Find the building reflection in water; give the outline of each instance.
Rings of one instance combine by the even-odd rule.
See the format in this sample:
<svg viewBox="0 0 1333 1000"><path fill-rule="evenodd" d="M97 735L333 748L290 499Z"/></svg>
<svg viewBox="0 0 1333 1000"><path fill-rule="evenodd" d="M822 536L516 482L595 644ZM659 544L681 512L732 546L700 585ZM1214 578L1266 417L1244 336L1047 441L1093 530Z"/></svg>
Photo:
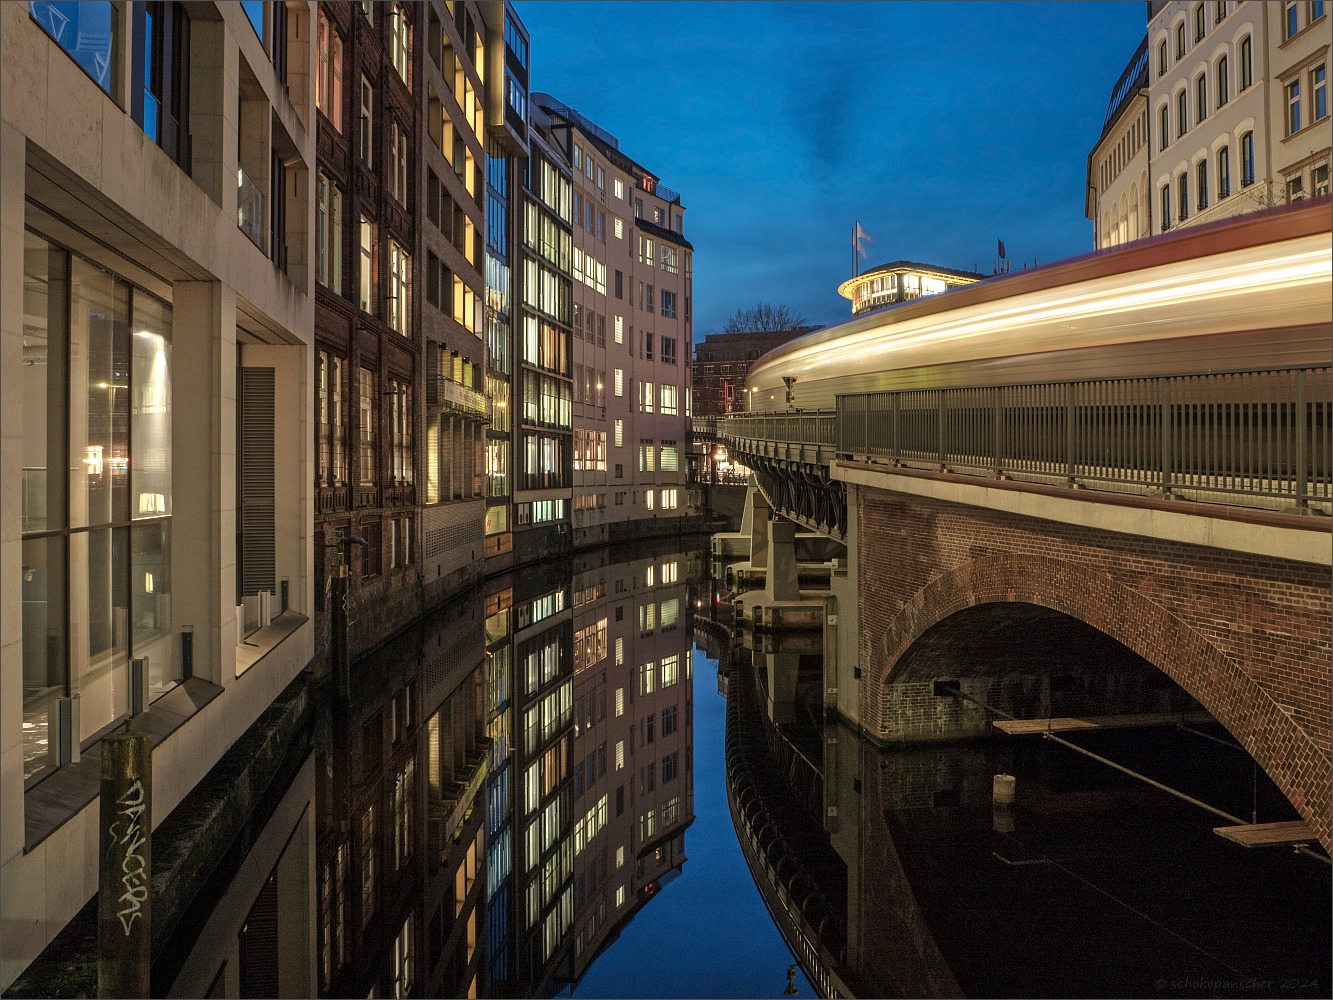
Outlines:
<svg viewBox="0 0 1333 1000"><path fill-rule="evenodd" d="M317 810L317 976L320 996L547 996L579 978L628 921L683 869L686 829L693 820L692 704L688 580L701 571L698 554L641 546L631 553L606 550L523 571L458 601L353 666L349 698L331 690L321 705L316 738Z"/></svg>
<svg viewBox="0 0 1333 1000"><path fill-rule="evenodd" d="M1243 850L1212 833L1215 817L1049 741L1017 738L911 748L879 748L842 721L823 722L823 671L817 634L746 636L750 649L720 650L727 676L727 795L750 873L787 941L822 996L1162 996L1171 993L1217 996L1325 996L1329 979L1329 866L1288 851ZM1260 821L1295 818L1289 803L1222 731L1180 726L1081 736L1087 748L1238 814L1256 809ZM992 804L992 777L1003 772L1017 776L1018 806L1002 809Z"/></svg>

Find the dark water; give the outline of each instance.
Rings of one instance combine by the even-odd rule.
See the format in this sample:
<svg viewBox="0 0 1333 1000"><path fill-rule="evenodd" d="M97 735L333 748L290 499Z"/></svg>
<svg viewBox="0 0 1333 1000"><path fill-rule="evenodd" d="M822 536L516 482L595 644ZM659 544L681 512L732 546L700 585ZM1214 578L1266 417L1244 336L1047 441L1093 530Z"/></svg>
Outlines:
<svg viewBox="0 0 1333 1000"><path fill-rule="evenodd" d="M1330 983L1330 866L1284 847L1246 850L1211 832L1227 821L1054 742L1033 736L910 749L876 749L845 724L821 725L809 704L774 714L794 720L775 726L765 719L762 685L744 665L736 669L733 697L747 684L757 689L753 713L767 737L767 767L781 770L797 752L817 762L814 792L790 825L822 834L846 866L847 945L835 965L849 989L861 995L1072 996L1328 996ZM1218 725L1080 734L1069 741L1237 816L1262 822L1297 818L1291 806ZM992 803L992 778L1000 772L1017 777L1016 807L997 810ZM818 659L804 657L797 691L817 691Z"/></svg>
<svg viewBox="0 0 1333 1000"><path fill-rule="evenodd" d="M1329 996L1329 866L1286 849L1243 850L1210 832L1223 820L1037 736L896 751L877 749L844 724L822 720L820 658L802 656L796 703L772 713L742 647L719 663L694 646L693 614L706 614L713 591L703 550L660 547L591 554L491 583L354 666L347 699L327 691L317 731L317 979L325 996L765 997L782 995L798 954L791 995L901 996ZM1079 735L1080 745L1244 818L1291 819L1290 806L1218 726ZM1018 805L998 814L991 804L991 777L1001 771L1017 777Z"/></svg>

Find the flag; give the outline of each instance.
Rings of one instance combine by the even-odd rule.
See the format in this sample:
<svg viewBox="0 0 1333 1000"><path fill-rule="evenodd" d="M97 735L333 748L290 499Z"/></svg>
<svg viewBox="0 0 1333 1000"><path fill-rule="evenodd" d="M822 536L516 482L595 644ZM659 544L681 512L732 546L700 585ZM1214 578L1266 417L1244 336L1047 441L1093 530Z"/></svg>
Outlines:
<svg viewBox="0 0 1333 1000"><path fill-rule="evenodd" d="M854 227L854 252L857 257L864 257L868 256L868 252L862 242L873 242L874 238L869 235L860 225L858 220Z"/></svg>
<svg viewBox="0 0 1333 1000"><path fill-rule="evenodd" d="M1003 259L1006 257L1006 253L1004 244L1002 240L997 239L998 249L998 254L999 258Z"/></svg>

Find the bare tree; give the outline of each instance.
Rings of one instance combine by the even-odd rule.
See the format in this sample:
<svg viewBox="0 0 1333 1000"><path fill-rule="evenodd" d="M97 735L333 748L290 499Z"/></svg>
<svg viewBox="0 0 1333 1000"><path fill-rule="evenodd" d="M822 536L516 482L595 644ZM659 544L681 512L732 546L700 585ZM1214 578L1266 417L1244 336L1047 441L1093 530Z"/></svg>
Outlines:
<svg viewBox="0 0 1333 1000"><path fill-rule="evenodd" d="M785 306L774 306L767 303L759 303L755 307L738 309L725 323L722 328L721 333L764 332L781 332L800 329L808 325L805 317Z"/></svg>

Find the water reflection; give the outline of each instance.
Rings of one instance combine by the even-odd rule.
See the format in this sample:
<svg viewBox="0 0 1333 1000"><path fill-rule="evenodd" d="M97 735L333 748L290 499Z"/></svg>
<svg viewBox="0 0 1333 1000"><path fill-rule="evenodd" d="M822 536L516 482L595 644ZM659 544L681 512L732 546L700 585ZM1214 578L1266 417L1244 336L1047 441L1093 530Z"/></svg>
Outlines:
<svg viewBox="0 0 1333 1000"><path fill-rule="evenodd" d="M1329 987L1329 867L1323 862L1280 849L1244 850L1211 833L1215 817L1047 740L1020 738L903 749L880 749L840 721L823 722L822 664L818 653L764 650L737 649L730 656L727 753L729 801L752 874L783 932L824 996L1327 996ZM1084 747L1225 809L1267 822L1295 817L1289 804L1246 754L1228 745L1222 728L1180 727L1078 736ZM1011 810L992 805L994 775L1015 775L1018 801Z"/></svg>
<svg viewBox="0 0 1333 1000"><path fill-rule="evenodd" d="M699 555L666 546L638 546L633 552L599 551L490 582L355 665L347 699L330 692L321 705L316 742L318 983L322 996L547 996L578 980L619 931L684 867L686 829L694 821L690 581L702 573Z"/></svg>

